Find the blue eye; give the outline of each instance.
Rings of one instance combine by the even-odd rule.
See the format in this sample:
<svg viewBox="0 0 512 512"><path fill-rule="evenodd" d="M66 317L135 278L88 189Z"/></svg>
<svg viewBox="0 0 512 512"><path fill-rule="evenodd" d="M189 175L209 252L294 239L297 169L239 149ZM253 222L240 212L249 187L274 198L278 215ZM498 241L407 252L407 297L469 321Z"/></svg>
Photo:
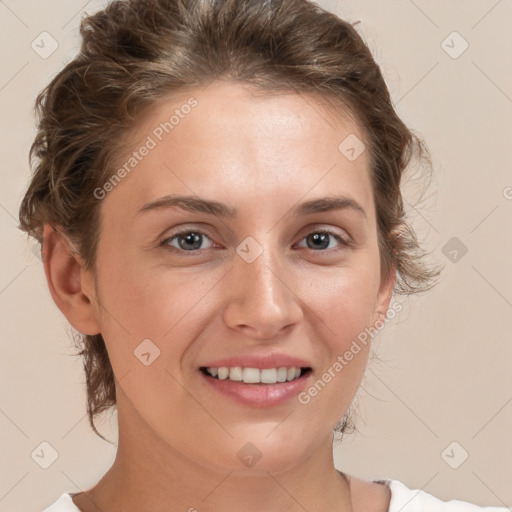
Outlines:
<svg viewBox="0 0 512 512"><path fill-rule="evenodd" d="M177 233L171 237L163 241L161 245L169 245L179 250L186 252L192 252L200 249L201 243L205 237L209 240L208 236L200 231L194 231L190 230L188 231L184 231ZM177 240L178 246L172 244L173 240Z"/></svg>
<svg viewBox="0 0 512 512"><path fill-rule="evenodd" d="M203 232L199 230L187 230L174 234L173 236L166 239L160 244L163 246L171 246L179 252L186 252L193 253L202 249L212 248L213 244L208 236ZM338 245L345 246L350 246L350 240L332 231L324 229L325 230L313 231L300 240L306 240L306 247L317 252L325 252L326 249L334 249L330 242L335 241ZM205 239L210 241L209 247L201 247ZM311 244L307 243L310 240Z"/></svg>
<svg viewBox="0 0 512 512"><path fill-rule="evenodd" d="M341 245L345 246L349 245L349 241L342 237L336 233L329 230L313 231L307 235L301 240L306 240L306 243L309 239L312 243L312 247L308 247L315 251L322 251L325 249L333 249L330 246L330 241L335 240Z"/></svg>

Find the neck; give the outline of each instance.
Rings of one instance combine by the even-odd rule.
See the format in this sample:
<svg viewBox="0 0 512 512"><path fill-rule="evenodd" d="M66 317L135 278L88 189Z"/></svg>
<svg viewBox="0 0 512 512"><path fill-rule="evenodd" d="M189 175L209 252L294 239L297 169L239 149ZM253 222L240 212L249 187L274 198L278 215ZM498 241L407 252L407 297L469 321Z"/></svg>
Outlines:
<svg viewBox="0 0 512 512"><path fill-rule="evenodd" d="M318 450L306 460L298 460L284 470L272 473L256 466L250 469L235 469L231 471L200 463L184 456L178 449L169 445L156 436L141 419L127 421L119 414L119 441L116 459L109 470L93 489L74 498L75 503L84 512L108 511L113 512L133 512L143 510L162 512L171 510L195 512L209 512L243 510L247 512L280 512L284 510L295 512L322 510L352 511L350 491L346 478L335 468L332 455L332 438L327 437Z"/></svg>

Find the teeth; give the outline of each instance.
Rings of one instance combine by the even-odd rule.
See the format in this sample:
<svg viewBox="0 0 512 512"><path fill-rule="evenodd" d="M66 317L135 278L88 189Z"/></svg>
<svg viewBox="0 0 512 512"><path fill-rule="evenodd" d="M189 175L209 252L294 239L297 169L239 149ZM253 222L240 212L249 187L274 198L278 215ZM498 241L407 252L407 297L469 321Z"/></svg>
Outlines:
<svg viewBox="0 0 512 512"><path fill-rule="evenodd" d="M244 383L259 383L261 382L260 377L260 370L256 368L244 368L243 371L243 377L242 379Z"/></svg>
<svg viewBox="0 0 512 512"><path fill-rule="evenodd" d="M262 383L271 384L276 383L277 375L277 370L275 369L262 369L260 378Z"/></svg>
<svg viewBox="0 0 512 512"><path fill-rule="evenodd" d="M221 380L227 379L229 375L229 369L226 367L220 367L222 368L218 368L218 378Z"/></svg>
<svg viewBox="0 0 512 512"><path fill-rule="evenodd" d="M286 367L282 367L278 369L276 373L276 381L279 382L285 382L287 379L287 369Z"/></svg>
<svg viewBox="0 0 512 512"><path fill-rule="evenodd" d="M229 380L238 381L242 381L243 377L242 368L240 367L234 367L229 369Z"/></svg>
<svg viewBox="0 0 512 512"><path fill-rule="evenodd" d="M248 384L258 383L273 384L277 382L283 382L295 380L301 375L301 368L297 367L283 367L266 369L234 367L222 367L216 368L212 367L206 369L208 374L221 380L241 381Z"/></svg>

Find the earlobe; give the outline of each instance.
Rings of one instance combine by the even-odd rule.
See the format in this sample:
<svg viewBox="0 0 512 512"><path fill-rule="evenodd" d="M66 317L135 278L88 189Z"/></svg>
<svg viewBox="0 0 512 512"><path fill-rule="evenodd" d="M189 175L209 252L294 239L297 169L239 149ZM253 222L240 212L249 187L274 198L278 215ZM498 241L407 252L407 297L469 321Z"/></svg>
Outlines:
<svg viewBox="0 0 512 512"><path fill-rule="evenodd" d="M386 316L392 296L396 278L396 267L392 267L389 272L386 278L382 282L380 286L376 304L376 308L372 320L372 326L380 319Z"/></svg>
<svg viewBox="0 0 512 512"><path fill-rule="evenodd" d="M65 235L57 231L50 224L45 224L43 236L43 263L50 292L55 303L73 327L83 334L93 335L100 333L100 328L96 313L95 302L95 291L92 283L86 282L84 269L78 255L73 252L71 244Z"/></svg>

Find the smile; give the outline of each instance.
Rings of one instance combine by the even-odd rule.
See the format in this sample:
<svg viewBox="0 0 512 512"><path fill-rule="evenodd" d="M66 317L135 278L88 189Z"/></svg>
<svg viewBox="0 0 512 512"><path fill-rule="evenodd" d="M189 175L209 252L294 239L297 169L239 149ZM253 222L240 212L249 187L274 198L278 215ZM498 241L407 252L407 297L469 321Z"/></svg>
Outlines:
<svg viewBox="0 0 512 512"><path fill-rule="evenodd" d="M266 368L262 369L250 367L218 367L202 367L201 370L208 375L219 380L227 380L241 382L248 384L273 384L294 381L312 369L308 367L304 368L292 366L292 367Z"/></svg>
<svg viewBox="0 0 512 512"><path fill-rule="evenodd" d="M297 403L293 401L305 388L312 373L312 367L294 367L259 368L253 367L200 367L199 372L205 384L217 394L240 405L253 408L269 408L290 403Z"/></svg>

